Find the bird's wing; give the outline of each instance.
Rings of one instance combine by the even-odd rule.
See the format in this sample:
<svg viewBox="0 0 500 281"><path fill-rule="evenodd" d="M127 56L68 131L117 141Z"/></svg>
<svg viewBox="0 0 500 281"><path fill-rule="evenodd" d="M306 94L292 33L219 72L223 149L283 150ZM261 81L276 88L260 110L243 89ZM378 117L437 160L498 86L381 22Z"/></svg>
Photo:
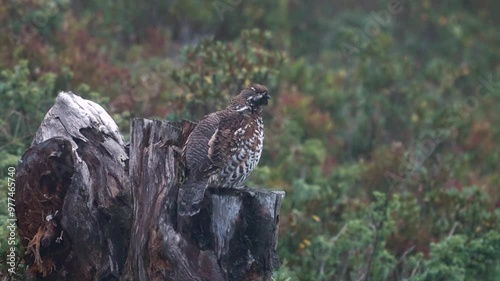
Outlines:
<svg viewBox="0 0 500 281"><path fill-rule="evenodd" d="M209 141L218 130L220 121L217 114L211 114L204 117L196 126L189 136L183 151L184 157L186 160L187 168L190 174L194 174L205 173L213 168L208 155L209 147Z"/></svg>
<svg viewBox="0 0 500 281"><path fill-rule="evenodd" d="M242 134L246 131L244 127L246 118L243 114L235 111L227 111L219 115L219 126L210 139L208 143L208 157L213 167L220 169L224 168L231 160L232 155L236 153L236 150L240 149L242 144L238 140Z"/></svg>
<svg viewBox="0 0 500 281"><path fill-rule="evenodd" d="M213 135L217 132L219 125L219 119L217 114L211 114L206 116L198 123L189 136L183 151L183 157L186 162L186 167L188 172L187 176L188 180L179 190L178 199L178 213L182 216L192 216L199 212L201 203L203 200L208 181L210 175L216 167L214 167L208 155L209 147L209 142Z"/></svg>

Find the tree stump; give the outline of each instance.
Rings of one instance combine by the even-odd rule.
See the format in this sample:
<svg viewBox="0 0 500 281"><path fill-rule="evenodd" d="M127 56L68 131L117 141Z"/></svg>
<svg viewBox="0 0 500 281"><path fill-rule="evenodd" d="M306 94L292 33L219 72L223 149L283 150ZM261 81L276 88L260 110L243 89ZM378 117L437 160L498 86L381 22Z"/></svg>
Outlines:
<svg viewBox="0 0 500 281"><path fill-rule="evenodd" d="M179 152L195 124L188 121L175 122L141 119L132 119L130 148L126 145L113 120L100 106L71 93L62 92L44 119L30 147L21 158L16 178L17 188L15 197L19 236L26 253L24 259L29 269L24 276L27 280L271 280L272 270L280 266L276 250L280 207L284 192L245 188L231 189L208 188L200 213L192 217L177 216L177 193L183 182L183 165Z"/></svg>

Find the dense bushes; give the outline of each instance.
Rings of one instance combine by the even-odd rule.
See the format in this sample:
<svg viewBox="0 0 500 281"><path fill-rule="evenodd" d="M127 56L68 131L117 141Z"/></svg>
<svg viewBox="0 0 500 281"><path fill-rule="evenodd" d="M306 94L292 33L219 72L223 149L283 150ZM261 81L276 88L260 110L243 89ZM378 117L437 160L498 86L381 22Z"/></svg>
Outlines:
<svg viewBox="0 0 500 281"><path fill-rule="evenodd" d="M495 1L455 2L446 5L427 1L401 1L401 8L372 30L377 15L387 10L388 2L362 1L356 4L339 1L300 2L232 1L221 18L211 4L203 4L201 8L192 1L139 3L126 1L116 7L96 2L25 1L20 5L7 4L1 14L0 95L7 109L0 112L1 184L5 186L6 167L14 165L29 143L36 128L58 91L71 89L106 105L127 134L129 117L196 118L224 106L231 95L250 82L266 83L272 91L272 100L265 113L266 135L263 158L248 184L287 190L282 212L279 249L283 265L275 276L276 280L497 280L500 275L500 166L500 131L498 127L499 35L495 13L500 7ZM355 47L353 52L346 52L345 46ZM207 34L216 34L216 39L203 37ZM159 10L170 16L161 18Z"/></svg>

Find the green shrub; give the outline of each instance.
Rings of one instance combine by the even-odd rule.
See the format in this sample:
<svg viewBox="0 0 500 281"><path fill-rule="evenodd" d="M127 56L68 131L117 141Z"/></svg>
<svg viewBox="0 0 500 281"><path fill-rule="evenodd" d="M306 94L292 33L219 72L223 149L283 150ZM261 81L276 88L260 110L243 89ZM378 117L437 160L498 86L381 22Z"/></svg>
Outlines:
<svg viewBox="0 0 500 281"><path fill-rule="evenodd" d="M186 90L178 99L177 109L184 114L189 114L197 118L214 111L224 108L231 97L238 93L242 88L248 86L252 83L258 83L267 85L272 90L277 88L279 70L283 61L283 56L277 51L270 50L265 46L272 34L256 30L247 30L242 32L240 37L233 44L227 44L211 39L206 39L194 47L188 47L183 50L185 64L180 70L173 72L173 79Z"/></svg>

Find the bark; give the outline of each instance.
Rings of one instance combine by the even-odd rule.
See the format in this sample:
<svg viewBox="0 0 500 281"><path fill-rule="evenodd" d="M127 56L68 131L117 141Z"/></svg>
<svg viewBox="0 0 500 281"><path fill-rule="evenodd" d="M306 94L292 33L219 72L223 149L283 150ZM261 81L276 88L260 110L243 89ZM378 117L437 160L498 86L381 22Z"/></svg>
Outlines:
<svg viewBox="0 0 500 281"><path fill-rule="evenodd" d="M55 104L46 115L36 134L31 147L24 154L19 164L16 183L17 187L15 198L20 240L26 252L25 261L29 266L26 279L53 280L118 280L123 270L128 240L131 218L131 191L126 164L128 158L123 140L114 121L99 105L81 98L71 93L61 93L57 98Z"/></svg>

